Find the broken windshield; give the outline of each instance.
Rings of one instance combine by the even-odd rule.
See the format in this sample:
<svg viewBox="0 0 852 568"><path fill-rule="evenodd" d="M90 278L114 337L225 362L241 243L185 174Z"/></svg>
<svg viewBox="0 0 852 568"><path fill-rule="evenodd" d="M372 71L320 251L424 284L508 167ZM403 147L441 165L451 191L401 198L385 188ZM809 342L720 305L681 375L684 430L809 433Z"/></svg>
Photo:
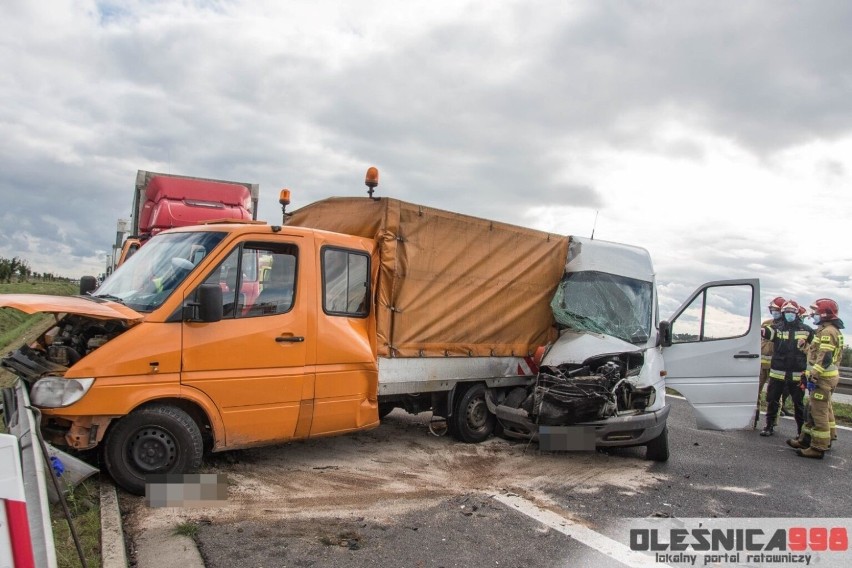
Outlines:
<svg viewBox="0 0 852 568"><path fill-rule="evenodd" d="M653 298L652 283L635 279L594 271L583 271L565 274L551 303L555 319L561 326L580 331L586 331L609 335L634 344L646 343L651 332Z"/></svg>
<svg viewBox="0 0 852 568"><path fill-rule="evenodd" d="M208 254L226 236L224 232L196 232L163 233L154 237L110 276L92 296L118 301L139 312L150 312L158 308L190 273L198 262Z"/></svg>

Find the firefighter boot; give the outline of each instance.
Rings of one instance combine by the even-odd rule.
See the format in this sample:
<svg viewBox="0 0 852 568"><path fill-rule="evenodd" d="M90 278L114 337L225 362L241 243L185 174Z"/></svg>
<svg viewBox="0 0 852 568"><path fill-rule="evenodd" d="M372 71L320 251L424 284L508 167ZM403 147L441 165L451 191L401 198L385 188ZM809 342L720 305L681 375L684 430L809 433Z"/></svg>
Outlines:
<svg viewBox="0 0 852 568"><path fill-rule="evenodd" d="M814 447L810 447L805 449L797 450L797 455L804 457L815 459L823 459L824 455L823 451L812 448Z"/></svg>
<svg viewBox="0 0 852 568"><path fill-rule="evenodd" d="M772 436L774 433L774 426L772 425L768 425L760 432L760 436L766 437L768 436Z"/></svg>
<svg viewBox="0 0 852 568"><path fill-rule="evenodd" d="M786 441L787 445L791 447L799 450L804 449L808 447L808 445L805 445L798 440L800 439L787 439Z"/></svg>

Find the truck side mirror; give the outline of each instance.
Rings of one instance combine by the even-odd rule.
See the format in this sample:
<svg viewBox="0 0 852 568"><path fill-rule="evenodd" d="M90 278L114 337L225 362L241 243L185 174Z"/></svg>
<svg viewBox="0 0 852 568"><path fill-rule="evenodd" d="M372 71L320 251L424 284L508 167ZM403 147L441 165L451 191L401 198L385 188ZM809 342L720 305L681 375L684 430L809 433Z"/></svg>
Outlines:
<svg viewBox="0 0 852 568"><path fill-rule="evenodd" d="M210 323L220 321L223 317L223 296L221 287L217 284L203 284L199 287L198 294L198 318L203 322Z"/></svg>
<svg viewBox="0 0 852 568"><path fill-rule="evenodd" d="M661 320L659 324L658 346L667 347L672 345L671 323L665 320Z"/></svg>
<svg viewBox="0 0 852 568"><path fill-rule="evenodd" d="M93 291L97 288L97 279L93 276L83 276L80 278L79 293L81 295L86 295Z"/></svg>

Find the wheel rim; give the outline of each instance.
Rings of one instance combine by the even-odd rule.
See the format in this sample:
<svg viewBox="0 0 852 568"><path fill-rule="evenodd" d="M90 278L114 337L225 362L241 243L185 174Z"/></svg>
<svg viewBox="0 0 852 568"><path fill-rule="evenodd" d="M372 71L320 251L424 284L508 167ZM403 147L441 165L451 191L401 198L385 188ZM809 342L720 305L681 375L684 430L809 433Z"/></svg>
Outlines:
<svg viewBox="0 0 852 568"><path fill-rule="evenodd" d="M474 431L481 431L487 428L488 412L487 406L483 397L478 397L472 400L471 400L466 409L466 421L469 428Z"/></svg>
<svg viewBox="0 0 852 568"><path fill-rule="evenodd" d="M138 430L129 441L128 451L131 464L143 472L151 472L166 469L177 459L177 444L171 433L162 428L149 426Z"/></svg>

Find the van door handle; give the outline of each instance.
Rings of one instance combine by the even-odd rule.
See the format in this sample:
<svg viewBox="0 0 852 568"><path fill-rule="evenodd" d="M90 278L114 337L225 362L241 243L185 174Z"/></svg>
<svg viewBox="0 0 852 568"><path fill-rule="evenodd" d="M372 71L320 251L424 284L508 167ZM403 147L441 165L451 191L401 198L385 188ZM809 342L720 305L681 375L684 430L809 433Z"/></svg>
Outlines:
<svg viewBox="0 0 852 568"><path fill-rule="evenodd" d="M280 343L281 342L291 342L295 343L304 342L304 337L300 336L280 336L276 337L275 341Z"/></svg>
<svg viewBox="0 0 852 568"><path fill-rule="evenodd" d="M760 354L756 354L743 352L742 353L738 353L733 356L734 358L753 359L758 358Z"/></svg>

